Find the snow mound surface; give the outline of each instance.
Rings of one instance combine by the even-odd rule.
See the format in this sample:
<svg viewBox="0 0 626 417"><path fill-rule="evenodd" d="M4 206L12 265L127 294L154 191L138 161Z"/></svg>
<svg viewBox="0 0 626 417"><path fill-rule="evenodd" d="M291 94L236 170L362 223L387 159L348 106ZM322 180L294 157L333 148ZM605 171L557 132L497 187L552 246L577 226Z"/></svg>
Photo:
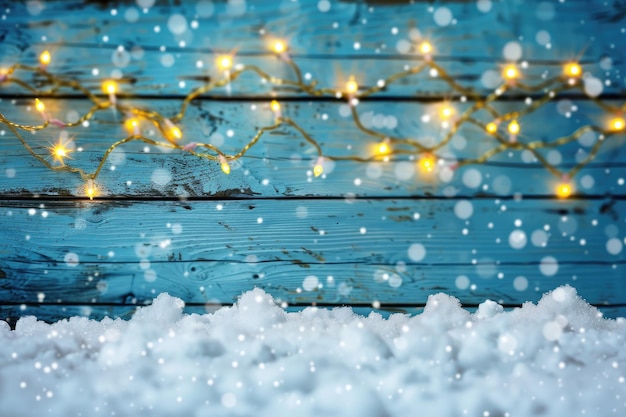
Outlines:
<svg viewBox="0 0 626 417"><path fill-rule="evenodd" d="M424 313L416 317L395 314L386 319L374 313L365 318L344 307L331 310L310 308L298 313L287 313L277 306L271 296L258 288L243 294L237 304L203 315L183 315L183 302L166 294L159 295L150 306L141 309L128 321L107 319L99 321L76 317L49 325L31 317L20 319L14 332L0 321L0 408L3 416L253 416L446 416L509 417L528 416L626 416L626 320L605 320L576 294L576 290L565 285L545 295L537 305L527 303L521 308L505 313L499 304L486 300L474 315L461 308L458 300L442 293L429 297Z"/></svg>

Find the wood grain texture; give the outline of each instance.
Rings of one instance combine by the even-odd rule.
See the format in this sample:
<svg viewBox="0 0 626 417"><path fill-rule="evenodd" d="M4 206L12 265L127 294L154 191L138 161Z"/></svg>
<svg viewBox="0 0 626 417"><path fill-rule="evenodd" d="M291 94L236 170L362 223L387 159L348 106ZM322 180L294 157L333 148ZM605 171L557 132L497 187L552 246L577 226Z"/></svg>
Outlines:
<svg viewBox="0 0 626 417"><path fill-rule="evenodd" d="M113 156L98 179L99 196L93 203L84 198L83 181L73 174L51 172L26 152L9 130L0 127L0 318L34 314L49 321L74 315L126 317L164 290L185 300L189 312L203 312L234 301L243 291L260 286L295 309L308 305L351 305L366 314L375 300L387 311L419 312L429 294L445 291L470 308L490 297L511 307L530 301L558 285L569 284L611 318L626 315L625 195L626 159L623 134L608 138L597 158L576 177L576 197L563 202L552 197L556 178L522 152L504 152L485 164L462 167L449 177L419 175L411 158L399 155L388 162L333 161L319 179L311 175L316 153L292 128L283 127L265 137L224 176L216 163L141 143L126 143ZM213 66L216 54L236 51L236 63L258 66L279 77L294 77L290 69L266 49L270 35L288 39L292 58L323 87L340 87L352 73L363 87L374 85L379 79L423 61L414 49L421 38L430 39L436 47L435 60L463 85L486 94L489 70L498 73L512 51L506 45L514 40L522 46L524 82L532 84L560 73L564 61L577 60L602 83L603 99L618 107L624 102L624 58L616 49L625 35L618 2L602 4L591 0L491 2L490 10L480 10L475 2L332 2L329 11L321 12L317 1L282 2L248 1L241 11L217 0L210 9L196 8L196 2L163 2L145 11L128 1L49 1L42 10L17 2L0 2L8 23L0 27L0 65L35 64L38 54L47 47L55 57L48 70L76 78L95 90L106 77L122 77L120 101L174 115L186 93L219 75ZM330 97L311 99L292 89L261 82L258 76L245 74L228 88L218 89L193 102L182 124L184 140L216 143L229 154L240 150L260 127L273 123L269 100L280 98L284 112L321 143L326 155L367 155L374 140L356 129L343 101ZM435 144L446 132L435 119L441 101L451 101L459 111L470 105L445 83L426 72L403 80L358 105L359 116L376 131ZM603 125L608 117L584 93L569 92L521 120L523 133L519 141L555 140L586 124ZM89 170L113 141L124 137L121 114L105 110L86 126L68 132L81 149L70 163ZM449 160L472 159L492 147L494 142L476 127L466 126L440 154ZM34 96L13 85L0 85L0 113L24 124L40 120L31 107ZM585 157L597 137L574 142L544 155L564 171ZM71 90L59 98L44 99L53 116L71 121L88 103ZM27 136L37 152L44 153L63 133L57 127ZM516 90L494 104L502 112L524 108L528 94ZM167 23L174 14L184 15L188 29L177 35ZM449 10L454 20L442 25L441 8ZM144 126L145 136L159 136ZM414 243L426 248L424 258Z"/></svg>
<svg viewBox="0 0 626 417"><path fill-rule="evenodd" d="M179 81L215 74L213 67L215 54L236 51L242 63L262 65L278 75L290 74L267 49L267 39L276 36L289 40L290 52L300 65L324 86L340 86L351 73L355 73L362 85L372 85L380 78L414 64L420 57L400 46L426 38L436 45L436 56L457 79L484 90L479 79L487 69L498 69L506 61L502 51L508 41L524 39L523 59L528 60L527 81L540 79L545 70L552 74L560 74L562 61L580 59L587 70L597 73L607 69L599 66L601 58L613 58L607 75L613 82L604 86L606 92L620 92L625 88L620 75L624 70L624 61L614 56L615 38L623 35L618 9L611 4L601 5L591 0L570 1L551 6L541 2L494 2L487 13L480 12L474 2L442 2L438 8L425 2L415 4L369 5L359 2L333 2L329 12L320 12L316 0L278 4L259 1L250 2L243 12L229 8L227 2L215 2L210 15L199 12L192 1L154 7L144 14L132 5L109 1L102 6L76 1L47 1L44 11L31 16L19 5L10 15L10 24L4 32L5 43L0 58L2 65L18 62L34 64L42 48L51 48L55 58L49 69L75 76L87 81L108 77L112 70L121 70L133 83L130 88L133 93L180 94ZM418 77L407 84L389 87L387 95L410 95L435 92L448 95L449 89L442 83ZM265 95L269 90L258 85L258 77L250 77L232 89L235 94ZM184 15L190 29L179 35L171 33L168 24L171 15ZM440 6L451 11L454 21L444 27L436 24L435 13ZM129 23L125 15L130 8L140 12L137 20ZM538 43L540 29L547 33L548 42ZM98 77L91 74L94 67L100 71ZM76 20L65 18L69 13L76 16ZM553 30L549 30L556 20L559 25ZM198 61L203 63L202 70L196 67Z"/></svg>
<svg viewBox="0 0 626 417"><path fill-rule="evenodd" d="M558 213L543 201L502 202L495 217L492 200L473 200L473 216L467 221L454 214L459 201L381 200L249 200L245 201L187 202L148 202L46 203L43 208L29 207L29 201L4 203L1 271L4 302L36 302L42 293L53 302L145 302L163 290L196 304L212 299L224 304L234 301L244 287L262 286L287 303L380 301L385 304L420 304L433 292L445 291L472 305L489 296L513 304L521 299L537 300L542 293L555 286L567 283L578 286L582 295L595 304L619 304L624 288L624 263L621 256L607 256L607 237L595 230L610 226L616 213L623 212L623 201L609 207L598 202L566 202ZM528 242L519 250L511 246L510 235L514 230L523 230ZM304 280L315 275L323 287L303 292ZM558 267L552 272L541 272L549 253ZM515 290L514 279L524 275L529 285L524 291ZM411 254L411 244L423 245L426 256ZM466 275L475 288L456 282L459 275ZM519 228L509 222L512 216L520 222ZM593 285L601 275L602 286ZM68 291L68 286L82 291Z"/></svg>
<svg viewBox="0 0 626 417"><path fill-rule="evenodd" d="M551 195L558 180L527 152L516 150L502 152L483 165L468 165L453 172L443 169L434 175L421 175L415 163L406 155L398 155L389 162L355 163L351 161L334 161L325 167L326 174L321 178L313 178L311 171L317 157L315 150L289 125L263 136L258 144L234 165L230 176L222 175L218 163L195 157L185 152L150 146L140 141L124 144L111 156L98 180L101 196L136 195L178 197L216 196L342 196L350 194L361 196L447 196L476 194L502 196L518 193L524 195ZM261 127L271 125L274 121L267 102L246 101L238 102L199 100L188 111L184 122L183 143L199 141L219 145L223 151L233 154L242 149ZM325 154L330 157L373 156L372 148L379 140L363 133L358 129L341 101L283 103L285 115L296 121L320 143ZM0 161L11 175L0 175L0 195L44 195L84 196L84 183L77 174L51 172L26 152L20 142L10 132L6 132ZM364 102L359 106L358 115L366 126L384 134L410 138L432 146L441 141L447 132L436 119L440 103ZM71 155L68 164L93 172L107 149L112 143L129 135L123 128L124 115L108 110L97 114L87 128L78 128L68 131L74 145L83 149ZM607 138L597 158L576 177L578 194L587 195L621 195L625 187L614 180L626 176L626 154L623 134ZM538 140L552 141L571 134L582 124L601 124L604 116L594 104L580 101L574 117L567 117L552 102L521 121L523 132L518 141L527 143ZM476 157L497 146L497 141L473 125L463 125L449 144L437 152L445 166ZM554 148L543 149L539 153L565 172L587 155L598 140L598 135L592 134L583 140ZM37 152L50 160L47 147L59 141L60 129L53 128L25 137ZM88 106L85 100L46 100L51 113L62 118ZM39 117L28 111L30 102L21 101L5 109L5 116L23 123L36 123ZM168 99L149 102L128 100L129 105L152 108L166 114L174 114L181 100ZM164 140L152 125L144 125L143 133L150 138ZM499 103L494 106L504 111L524 107L524 103ZM481 180L468 182L466 172L480 170ZM392 129L384 123L391 118L395 121ZM425 114L433 118L427 123L420 120Z"/></svg>

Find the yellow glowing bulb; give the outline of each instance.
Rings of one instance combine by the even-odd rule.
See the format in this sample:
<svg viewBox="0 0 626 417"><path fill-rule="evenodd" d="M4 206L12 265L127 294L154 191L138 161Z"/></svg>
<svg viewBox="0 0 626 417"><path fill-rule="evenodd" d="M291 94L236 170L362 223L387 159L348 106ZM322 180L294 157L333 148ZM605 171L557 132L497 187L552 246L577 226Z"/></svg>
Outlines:
<svg viewBox="0 0 626 417"><path fill-rule="evenodd" d="M169 130L169 135L170 139L179 140L182 138L182 133L181 129L177 126L171 126Z"/></svg>
<svg viewBox="0 0 626 417"><path fill-rule="evenodd" d="M118 89L118 85L115 81L109 80L102 83L102 91L106 94L112 95L117 93Z"/></svg>
<svg viewBox="0 0 626 417"><path fill-rule="evenodd" d="M44 50L39 56L39 60L42 65L46 65L50 64L51 60L51 55L49 51L48 50Z"/></svg>
<svg viewBox="0 0 626 417"><path fill-rule="evenodd" d="M124 122L124 126L127 131L131 134L136 134L138 130L139 126L139 119L133 117L128 119Z"/></svg>
<svg viewBox="0 0 626 417"><path fill-rule="evenodd" d="M278 54L285 52L287 48L286 44L282 41L280 40L275 40L272 46L273 51Z"/></svg>
<svg viewBox="0 0 626 417"><path fill-rule="evenodd" d="M573 191L572 185L570 183L564 182L558 184L555 191L558 198L566 198L570 197Z"/></svg>
<svg viewBox="0 0 626 417"><path fill-rule="evenodd" d="M440 109L440 117L443 119L448 119L453 115L454 111L455 110L451 107L449 106L445 106Z"/></svg>
<svg viewBox="0 0 626 417"><path fill-rule="evenodd" d="M615 131L619 131L623 130L626 126L626 122L623 118L619 117L615 117L610 123L611 129Z"/></svg>
<svg viewBox="0 0 626 417"><path fill-rule="evenodd" d="M272 100L270 104L271 110L276 113L280 112L281 108L281 106L279 102L275 100Z"/></svg>
<svg viewBox="0 0 626 417"><path fill-rule="evenodd" d="M565 64L563 70L565 75L569 77L578 77L582 75L582 70L579 64L574 62L570 63Z"/></svg>
<svg viewBox="0 0 626 417"><path fill-rule="evenodd" d="M59 139L59 142L48 148L49 151L52 157L60 163L64 165L64 158L69 157L69 155L72 151L72 149L69 149L63 141Z"/></svg>
<svg viewBox="0 0 626 417"><path fill-rule="evenodd" d="M423 54L429 54L432 52L433 48L431 44L427 41L423 41L419 46L419 51Z"/></svg>
<svg viewBox="0 0 626 417"><path fill-rule="evenodd" d="M225 71L230 69L233 65L233 61L231 56L229 55L222 55L217 57L216 64L218 68Z"/></svg>
<svg viewBox="0 0 626 417"><path fill-rule="evenodd" d="M511 134L515 135L519 133L520 131L520 126L516 119L510 122L508 126L508 132Z"/></svg>
<svg viewBox="0 0 626 417"><path fill-rule="evenodd" d="M323 166L318 164L314 166L313 171L315 177L319 177L323 172Z"/></svg>
<svg viewBox="0 0 626 417"><path fill-rule="evenodd" d="M355 94L358 90L358 85L353 76L351 76L345 86L345 89L348 94Z"/></svg>
<svg viewBox="0 0 626 417"><path fill-rule="evenodd" d="M226 162L222 162L221 165L221 169L226 175L230 174L231 170L230 165Z"/></svg>
<svg viewBox="0 0 626 417"><path fill-rule="evenodd" d="M487 124L485 128L488 133L492 134L496 133L496 132L498 128L497 124L495 122L491 122Z"/></svg>
<svg viewBox="0 0 626 417"><path fill-rule="evenodd" d="M433 171L436 165L436 161L434 157L431 155L426 155L421 158L418 162L418 167L421 172L425 173L429 173Z"/></svg>
<svg viewBox="0 0 626 417"><path fill-rule="evenodd" d="M60 159L61 159L66 156L67 156L67 151L63 145L56 145L53 150L56 157Z"/></svg>
<svg viewBox="0 0 626 417"><path fill-rule="evenodd" d="M93 199L96 194L96 188L94 184L93 180L89 179L87 182L85 191L90 200L94 200Z"/></svg>
<svg viewBox="0 0 626 417"><path fill-rule="evenodd" d="M511 64L505 67L503 71L503 77L508 80L513 80L519 77L519 71L518 69L515 65Z"/></svg>
<svg viewBox="0 0 626 417"><path fill-rule="evenodd" d="M37 98L35 100L35 106L36 110L42 113L45 111L45 106L43 102Z"/></svg>
<svg viewBox="0 0 626 417"><path fill-rule="evenodd" d="M378 155L387 155L391 152L391 148L388 142L384 141L379 143L376 147L376 151Z"/></svg>

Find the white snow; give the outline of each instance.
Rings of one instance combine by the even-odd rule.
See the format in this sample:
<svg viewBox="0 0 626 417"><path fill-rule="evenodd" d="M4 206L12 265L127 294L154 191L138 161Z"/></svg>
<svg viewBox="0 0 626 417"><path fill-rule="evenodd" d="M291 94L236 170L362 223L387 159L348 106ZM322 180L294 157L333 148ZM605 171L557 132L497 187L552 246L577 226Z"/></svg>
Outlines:
<svg viewBox="0 0 626 417"><path fill-rule="evenodd" d="M237 304L206 315L182 314L183 301L161 293L150 306L140 309L129 321L106 319L99 321L76 317L49 325L30 317L20 319L14 331L0 321L0 415L5 416L272 416L472 416L483 417L554 416L626 416L626 319L605 320L576 294L576 290L565 285L545 295L537 305L527 303L522 307L509 312L493 301L484 302L473 315L461 308L457 299L440 293L429 297L424 313L414 317L396 314L384 319L374 312L365 318L344 307L331 310L310 308L291 314L276 306L272 297L258 288L243 294Z"/></svg>

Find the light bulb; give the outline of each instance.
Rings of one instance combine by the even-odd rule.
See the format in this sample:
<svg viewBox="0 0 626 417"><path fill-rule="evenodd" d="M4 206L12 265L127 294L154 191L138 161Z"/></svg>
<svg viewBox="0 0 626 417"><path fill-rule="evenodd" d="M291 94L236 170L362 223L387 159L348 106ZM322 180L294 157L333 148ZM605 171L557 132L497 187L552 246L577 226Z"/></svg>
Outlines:
<svg viewBox="0 0 626 417"><path fill-rule="evenodd" d="M517 67L513 64L510 64L506 66L505 67L502 74L505 79L509 80L513 80L519 77L519 71Z"/></svg>
<svg viewBox="0 0 626 417"><path fill-rule="evenodd" d="M63 144L58 144L54 146L53 151L54 155L59 159L61 159L67 156L67 150L64 146Z"/></svg>
<svg viewBox="0 0 626 417"><path fill-rule="evenodd" d="M221 170L227 175L230 174L231 170L231 168L226 159L223 155L220 155L219 157Z"/></svg>
<svg viewBox="0 0 626 417"><path fill-rule="evenodd" d="M41 113L45 112L45 106L43 102L37 98L35 100L35 109Z"/></svg>
<svg viewBox="0 0 626 417"><path fill-rule="evenodd" d="M96 188L93 180L91 179L90 178L87 182L85 190L87 195L91 201L92 200L96 194Z"/></svg>
<svg viewBox="0 0 626 417"><path fill-rule="evenodd" d="M72 150L67 148L64 143L60 140L58 143L49 148L48 148L50 152L52 157L59 162L59 163L64 164L64 162L63 158L68 157Z"/></svg>
<svg viewBox="0 0 626 417"><path fill-rule="evenodd" d="M419 171L423 173L431 173L434 169L436 165L436 161L434 157L431 155L426 155L419 159L418 164Z"/></svg>
<svg viewBox="0 0 626 417"><path fill-rule="evenodd" d="M279 102L275 100L272 100L270 104L271 110L276 113L279 113L281 110L281 106Z"/></svg>
<svg viewBox="0 0 626 417"><path fill-rule="evenodd" d="M513 135L515 135L519 134L520 130L520 126L517 120L513 120L509 123L508 128L508 132Z"/></svg>
<svg viewBox="0 0 626 417"><path fill-rule="evenodd" d="M48 50L44 50L39 56L39 61L42 66L46 66L50 64L51 60L51 54Z"/></svg>
<svg viewBox="0 0 626 417"><path fill-rule="evenodd" d="M139 119L135 117L132 117L127 119L124 123L124 126L127 131L132 135L136 136L140 136L140 134L139 127L140 123Z"/></svg>
<svg viewBox="0 0 626 417"><path fill-rule="evenodd" d="M219 69L223 71L226 71L233 67L233 60L231 56L229 55L219 55L216 60L216 64Z"/></svg>
<svg viewBox="0 0 626 417"><path fill-rule="evenodd" d="M423 41L419 46L419 50L421 53L426 55L432 53L433 49L432 44L427 41Z"/></svg>
<svg viewBox="0 0 626 417"><path fill-rule="evenodd" d="M391 148L388 141L384 141L379 143L376 145L376 153L381 156L387 155L391 152Z"/></svg>
<svg viewBox="0 0 626 417"><path fill-rule="evenodd" d="M112 80L108 80L108 81L103 82L101 88L104 93L109 95L113 95L117 93L118 91L118 85L116 82Z"/></svg>
<svg viewBox="0 0 626 417"><path fill-rule="evenodd" d="M623 118L619 117L615 117L617 118L612 119L610 123L611 130L618 131L624 130L626 126L626 122Z"/></svg>
<svg viewBox="0 0 626 417"><path fill-rule="evenodd" d="M491 122L487 124L485 128L488 133L493 134L497 132L498 127L496 123L495 122Z"/></svg>
<svg viewBox="0 0 626 417"><path fill-rule="evenodd" d="M169 131L171 137L176 140L180 140L182 137L182 133L181 129L177 126L172 126Z"/></svg>
<svg viewBox="0 0 626 417"><path fill-rule="evenodd" d="M582 69L579 64L575 62L571 62L564 65L563 69L564 75L568 77L575 78L580 77L582 74Z"/></svg>
<svg viewBox="0 0 626 417"><path fill-rule="evenodd" d="M441 119L449 119L454 113L454 108L448 105L444 105L440 110L440 115Z"/></svg>
<svg viewBox="0 0 626 417"><path fill-rule="evenodd" d="M558 198L564 199L570 197L573 191L573 189L571 183L567 182L562 182L557 185L555 191Z"/></svg>
<svg viewBox="0 0 626 417"><path fill-rule="evenodd" d="M272 49L276 54L280 54L285 52L287 48L287 45L281 40L276 40L273 42Z"/></svg>
<svg viewBox="0 0 626 417"><path fill-rule="evenodd" d="M349 80L346 84L345 86L345 90L347 94L352 95L358 92L358 85L353 76L350 76Z"/></svg>
<svg viewBox="0 0 626 417"><path fill-rule="evenodd" d="M182 139L182 132L180 128L173 123L168 119L164 119L165 124L167 128L165 131L165 135L168 140L172 142Z"/></svg>
<svg viewBox="0 0 626 417"><path fill-rule="evenodd" d="M315 177L318 177L323 174L323 170L324 158L323 156L318 156L315 165L313 169L313 173Z"/></svg>

